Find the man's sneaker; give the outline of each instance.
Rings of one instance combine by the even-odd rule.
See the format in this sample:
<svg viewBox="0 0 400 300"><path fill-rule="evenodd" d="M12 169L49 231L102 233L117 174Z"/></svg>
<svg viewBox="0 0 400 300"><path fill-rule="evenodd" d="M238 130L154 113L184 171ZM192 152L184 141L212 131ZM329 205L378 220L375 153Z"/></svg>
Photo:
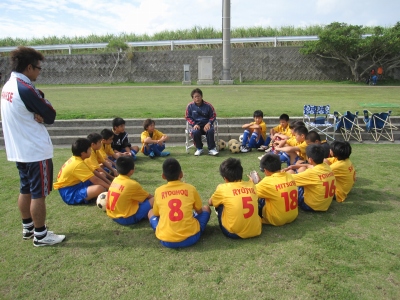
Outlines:
<svg viewBox="0 0 400 300"><path fill-rule="evenodd" d="M170 152L166 151L165 152L161 152L160 155L162 157L164 157L170 155Z"/></svg>
<svg viewBox="0 0 400 300"><path fill-rule="evenodd" d="M195 156L199 156L203 153L203 149L197 149L194 154Z"/></svg>
<svg viewBox="0 0 400 300"><path fill-rule="evenodd" d="M249 147L245 146L243 147L242 147L240 151L243 153L251 152L252 149Z"/></svg>
<svg viewBox="0 0 400 300"><path fill-rule="evenodd" d="M50 231L48 231L46 236L42 239L39 240L35 237L34 236L33 244L35 247L46 246L52 245L60 243L65 239L65 235L57 235Z"/></svg>
<svg viewBox="0 0 400 300"><path fill-rule="evenodd" d="M34 237L34 228L33 230L29 230L25 228L23 228L23 238L24 240L28 240Z"/></svg>
<svg viewBox="0 0 400 300"><path fill-rule="evenodd" d="M155 159L155 155L153 151L152 150L149 154L149 157L153 159L154 157Z"/></svg>
<svg viewBox="0 0 400 300"><path fill-rule="evenodd" d="M215 149L210 149L208 152L208 154L214 156L218 154L219 152L214 148Z"/></svg>

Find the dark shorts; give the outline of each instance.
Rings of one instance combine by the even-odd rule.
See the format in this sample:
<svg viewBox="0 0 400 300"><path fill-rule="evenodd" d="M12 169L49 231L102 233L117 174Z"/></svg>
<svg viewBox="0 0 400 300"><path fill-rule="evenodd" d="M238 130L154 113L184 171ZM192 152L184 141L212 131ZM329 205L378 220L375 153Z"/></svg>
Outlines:
<svg viewBox="0 0 400 300"><path fill-rule="evenodd" d="M52 159L49 159L41 161L28 163L17 162L16 165L19 171L20 181L20 194L31 194L31 199L36 199L48 196L52 190L53 182L53 164Z"/></svg>
<svg viewBox="0 0 400 300"><path fill-rule="evenodd" d="M88 180L84 182L81 182L73 186L63 187L65 188L60 188L59 191L60 195L64 202L70 205L80 204L84 204L88 203L85 199L88 197L87 192L87 188L92 185L91 181Z"/></svg>
<svg viewBox="0 0 400 300"><path fill-rule="evenodd" d="M190 246L194 244L199 240L202 233L203 233L210 218L210 213L206 211L204 211L200 214L194 213L194 218L198 220L200 227L200 231L197 233L180 242L170 242L160 241L161 244L166 247L171 248L181 248ZM159 217L158 216L154 216L150 218L150 225L154 231L155 231L159 221Z"/></svg>
<svg viewBox="0 0 400 300"><path fill-rule="evenodd" d="M123 217L114 219L112 220L121 225L131 225L137 223L143 219L147 219L148 213L152 207L148 199L147 199L141 203L139 203L139 207L137 212L133 215L124 219Z"/></svg>

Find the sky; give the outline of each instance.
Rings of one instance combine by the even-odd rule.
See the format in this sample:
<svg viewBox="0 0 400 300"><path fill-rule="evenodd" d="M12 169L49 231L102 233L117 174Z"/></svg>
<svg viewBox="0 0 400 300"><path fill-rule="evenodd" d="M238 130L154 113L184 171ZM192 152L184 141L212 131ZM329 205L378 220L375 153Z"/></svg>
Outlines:
<svg viewBox="0 0 400 300"><path fill-rule="evenodd" d="M55 36L60 37L65 36L69 37L94 35L119 34L124 33L140 35L145 34L149 35L166 30L189 29L195 26L222 29L222 1L213 0L81 0L0 0L0 39L8 37L29 39ZM304 27L312 25L324 25L334 22L342 22L354 25L381 26L391 26L400 20L400 0L386 0L382 1L370 0L279 0L272 1L263 0L231 0L231 28L261 26L278 28L284 26Z"/></svg>

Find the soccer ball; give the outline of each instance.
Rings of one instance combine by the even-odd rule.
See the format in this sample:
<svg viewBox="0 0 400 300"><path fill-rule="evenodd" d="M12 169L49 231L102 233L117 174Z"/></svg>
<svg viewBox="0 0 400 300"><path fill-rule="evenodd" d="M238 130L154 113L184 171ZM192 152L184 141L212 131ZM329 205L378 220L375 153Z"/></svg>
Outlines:
<svg viewBox="0 0 400 300"><path fill-rule="evenodd" d="M235 143L239 144L239 141L235 139L232 139L228 141L228 147L230 148L231 145Z"/></svg>
<svg viewBox="0 0 400 300"><path fill-rule="evenodd" d="M239 142L242 143L243 141L243 134L239 136Z"/></svg>
<svg viewBox="0 0 400 300"><path fill-rule="evenodd" d="M226 146L226 142L224 140L220 139L219 138L218 144L219 150L224 150Z"/></svg>
<svg viewBox="0 0 400 300"><path fill-rule="evenodd" d="M240 144L238 143L232 143L229 148L232 153L239 153L240 151Z"/></svg>
<svg viewBox="0 0 400 300"><path fill-rule="evenodd" d="M108 193L106 192L101 192L97 198L96 203L96 204L98 207L104 211L106 211L106 207L108 198Z"/></svg>

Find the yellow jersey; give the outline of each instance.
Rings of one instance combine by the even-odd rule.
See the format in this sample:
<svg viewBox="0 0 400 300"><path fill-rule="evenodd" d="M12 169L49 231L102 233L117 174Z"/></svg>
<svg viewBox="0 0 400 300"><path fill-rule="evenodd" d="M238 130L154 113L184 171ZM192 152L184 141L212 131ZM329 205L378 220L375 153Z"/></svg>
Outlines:
<svg viewBox="0 0 400 300"><path fill-rule="evenodd" d="M278 124L280 125L275 126L273 129L275 133L278 133L283 134L289 137L289 138L292 137L291 129L287 125L285 129L282 125Z"/></svg>
<svg viewBox="0 0 400 300"><path fill-rule="evenodd" d="M242 238L248 238L260 235L262 226L261 219L258 214L258 199L255 185L251 182L239 181L241 182L232 182L220 184L211 197L211 200L214 207L218 207L220 204L224 206L223 212L221 218L222 225L231 233L236 234Z"/></svg>
<svg viewBox="0 0 400 300"><path fill-rule="evenodd" d="M196 234L200 231L200 224L193 216L193 210L198 211L202 209L202 201L195 187L189 184L176 180L178 181L171 181L166 184L161 186L156 189L154 197L155 201L154 200L153 212L155 216L159 216L159 222L155 233L157 238L162 241L169 242L180 242Z"/></svg>
<svg viewBox="0 0 400 300"><path fill-rule="evenodd" d="M141 141L142 145L141 152L144 152L145 144L144 145L144 140L149 137L154 140L159 140L164 134L156 129L155 128L151 137L150 134L148 131L143 131L141 134Z"/></svg>
<svg viewBox="0 0 400 300"><path fill-rule="evenodd" d="M263 209L263 223L279 226L290 223L296 219L298 215L298 190L295 182L291 174L283 172L278 172L264 178L256 185L258 198L265 198L265 205Z"/></svg>
<svg viewBox="0 0 400 300"><path fill-rule="evenodd" d="M335 176L336 180L336 202L343 202L346 198L348 194L351 190L355 182L356 178L356 172L354 167L349 158L345 160L338 160L330 165L331 168Z"/></svg>
<svg viewBox="0 0 400 300"><path fill-rule="evenodd" d="M334 174L331 168L326 163L322 163L315 166L300 173L291 175L295 181L297 186L301 186L304 187L304 202L311 208L316 211L326 211L329 207L335 194L336 186L336 182Z"/></svg>
<svg viewBox="0 0 400 300"><path fill-rule="evenodd" d="M141 185L136 181L125 175L120 174L113 180L109 188L108 193L108 197L106 209L107 215L111 218L126 218L131 216L135 214L139 207L139 203L144 201L149 197L149 193L143 189Z"/></svg>
<svg viewBox="0 0 400 300"><path fill-rule="evenodd" d="M73 156L65 162L58 173L57 180L53 185L54 189L58 189L70 186L73 186L81 182L85 182L95 175L94 174L82 159L81 157L77 156Z"/></svg>

